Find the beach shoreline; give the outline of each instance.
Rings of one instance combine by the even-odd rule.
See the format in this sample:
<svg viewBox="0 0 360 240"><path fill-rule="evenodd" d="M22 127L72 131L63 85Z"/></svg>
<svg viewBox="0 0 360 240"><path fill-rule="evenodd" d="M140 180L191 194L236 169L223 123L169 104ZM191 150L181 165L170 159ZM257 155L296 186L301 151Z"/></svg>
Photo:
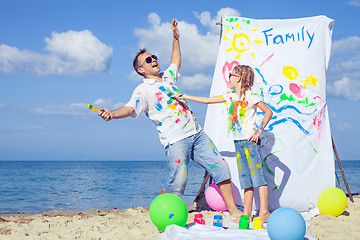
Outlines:
<svg viewBox="0 0 360 240"><path fill-rule="evenodd" d="M18 213L4 213L0 214L0 239L87 239L161 239L161 234L152 223L149 214L149 209L141 207L134 207L126 209L94 209L83 211L50 211L32 214ZM360 195L354 196L354 204L348 200L348 205L346 211L341 215L337 217L322 215L315 216L310 222L310 226L307 233L319 239L360 239L360 232L358 224L358 219L360 219ZM189 215L188 220L188 224L192 224L195 214L202 213L205 219L211 219L214 215L223 213L209 210L203 210L194 204L188 206Z"/></svg>

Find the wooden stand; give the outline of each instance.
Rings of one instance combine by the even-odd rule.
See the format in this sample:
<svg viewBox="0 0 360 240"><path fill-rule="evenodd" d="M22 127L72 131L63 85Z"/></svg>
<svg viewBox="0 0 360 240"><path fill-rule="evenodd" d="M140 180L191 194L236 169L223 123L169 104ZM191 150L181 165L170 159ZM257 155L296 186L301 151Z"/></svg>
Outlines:
<svg viewBox="0 0 360 240"><path fill-rule="evenodd" d="M349 187L346 179L345 174L343 170L342 165L337 152L334 141L333 142L333 137L332 140L332 144L333 148L337 161L338 164L344 181L344 183L346 187L349 197L350 201L353 202L354 202L352 195L352 194ZM340 188L342 188L338 177L337 178L337 174L335 173L339 184L340 186Z"/></svg>
<svg viewBox="0 0 360 240"><path fill-rule="evenodd" d="M205 170L205 174L204 176L203 183L202 183L198 193L194 200L194 203L198 202L202 199L204 198L205 191L205 187L207 182L210 177L209 173ZM209 186L210 185L212 180L210 178L210 182Z"/></svg>

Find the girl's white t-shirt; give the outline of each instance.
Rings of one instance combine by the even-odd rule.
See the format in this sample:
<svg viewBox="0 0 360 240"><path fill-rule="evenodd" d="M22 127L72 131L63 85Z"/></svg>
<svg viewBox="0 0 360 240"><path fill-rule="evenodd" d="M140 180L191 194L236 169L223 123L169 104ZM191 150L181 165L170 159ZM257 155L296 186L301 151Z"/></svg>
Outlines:
<svg viewBox="0 0 360 240"><path fill-rule="evenodd" d="M232 91L230 91L224 94L223 97L226 101L228 109L228 117L229 121L228 128L228 132L233 134L234 140L240 140L247 139L254 133L257 114L257 103L261 101L260 96L248 89L245 93L245 98L241 102L238 95Z"/></svg>

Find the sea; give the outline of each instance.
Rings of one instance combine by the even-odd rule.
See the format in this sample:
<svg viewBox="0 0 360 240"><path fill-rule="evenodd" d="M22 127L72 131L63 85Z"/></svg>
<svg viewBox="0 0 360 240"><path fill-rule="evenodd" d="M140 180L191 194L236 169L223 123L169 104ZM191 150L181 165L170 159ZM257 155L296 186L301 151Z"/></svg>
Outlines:
<svg viewBox="0 0 360 240"><path fill-rule="evenodd" d="M56 210L60 211L71 210L81 211L93 209L109 209L116 208L121 209L133 207L149 207L152 201L159 193L168 174L167 161L0 161L0 213L36 213ZM190 204L194 201L203 180L205 170L195 163L190 161L188 173L188 181L185 193L182 198L186 204ZM360 193L360 161L341 161L351 193ZM342 174L336 162L335 164L337 174L341 180L341 186L347 194L345 185L342 179Z"/></svg>

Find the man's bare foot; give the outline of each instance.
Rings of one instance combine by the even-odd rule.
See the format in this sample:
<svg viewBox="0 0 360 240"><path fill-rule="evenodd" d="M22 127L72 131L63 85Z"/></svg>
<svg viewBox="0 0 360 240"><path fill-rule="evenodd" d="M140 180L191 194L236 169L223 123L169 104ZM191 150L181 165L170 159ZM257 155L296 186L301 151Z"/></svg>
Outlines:
<svg viewBox="0 0 360 240"><path fill-rule="evenodd" d="M229 209L229 212L230 216L236 218L236 219L231 222L238 223L241 216L241 215L245 214L243 212L236 208L236 209L231 210L231 212Z"/></svg>
<svg viewBox="0 0 360 240"><path fill-rule="evenodd" d="M259 214L259 215L261 218L263 223L266 223L270 215L270 212L269 211L264 214Z"/></svg>
<svg viewBox="0 0 360 240"><path fill-rule="evenodd" d="M230 215L231 217L235 217L240 218L240 216L244 214L243 212L236 208L236 209L229 210Z"/></svg>

